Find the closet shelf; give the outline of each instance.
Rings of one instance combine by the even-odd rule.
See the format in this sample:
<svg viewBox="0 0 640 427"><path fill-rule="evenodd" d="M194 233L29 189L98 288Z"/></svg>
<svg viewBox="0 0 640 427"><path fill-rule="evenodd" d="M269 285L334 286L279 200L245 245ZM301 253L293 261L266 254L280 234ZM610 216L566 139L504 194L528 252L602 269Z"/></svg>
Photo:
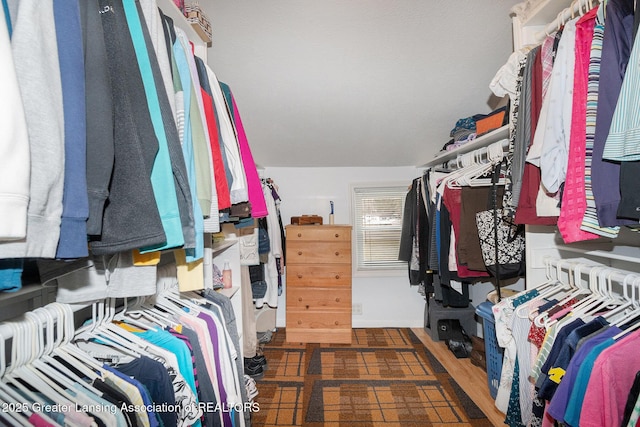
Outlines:
<svg viewBox="0 0 640 427"><path fill-rule="evenodd" d="M179 8L175 4L172 0L158 0L157 4L164 14L173 19L175 24L187 33L189 40L199 40L203 43L205 50L211 43L211 39L203 33L196 29L197 24L191 24Z"/></svg>
<svg viewBox="0 0 640 427"><path fill-rule="evenodd" d="M214 257L234 245L238 242L238 240L233 238L227 238L223 241L214 243L212 248L213 254Z"/></svg>
<svg viewBox="0 0 640 427"><path fill-rule="evenodd" d="M15 303L21 301L29 299L33 299L35 297L39 297L42 292L42 285L38 284L24 284L22 288L15 292L4 292L0 293L0 305L4 305L5 302Z"/></svg>
<svg viewBox="0 0 640 427"><path fill-rule="evenodd" d="M640 247L620 245L615 245L611 242L602 242L590 243L586 242L586 243L568 245L557 247L560 251L576 253L599 258L612 259L639 264L640 264Z"/></svg>
<svg viewBox="0 0 640 427"><path fill-rule="evenodd" d="M222 288L217 291L220 293L226 296L230 299L233 297L240 288L239 286L234 286L230 288Z"/></svg>
<svg viewBox="0 0 640 427"><path fill-rule="evenodd" d="M443 152L437 155L431 160L419 166L425 168L441 165L450 160L454 159L459 155L467 153L480 148L486 147L494 143L504 139L507 139L509 134L509 125L505 125L501 127L476 138L476 139L457 148L450 151Z"/></svg>
<svg viewBox="0 0 640 427"><path fill-rule="evenodd" d="M567 6L564 2L559 2L555 0L542 0L538 1L528 0L513 6L512 11L516 14L522 25L531 26L543 26L555 20L560 12L564 10Z"/></svg>

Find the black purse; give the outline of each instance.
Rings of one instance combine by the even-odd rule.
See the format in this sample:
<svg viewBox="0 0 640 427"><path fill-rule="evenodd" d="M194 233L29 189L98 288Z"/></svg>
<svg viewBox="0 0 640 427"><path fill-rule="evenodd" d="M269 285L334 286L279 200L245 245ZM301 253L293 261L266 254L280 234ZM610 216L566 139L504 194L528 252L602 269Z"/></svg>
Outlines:
<svg viewBox="0 0 640 427"><path fill-rule="evenodd" d="M482 255L487 271L499 281L524 276L526 270L525 257L525 246L524 225L515 224L503 214L503 210L498 208L497 197L497 185L501 171L502 161L494 169L492 177L492 190L490 194L489 209L476 213L476 220Z"/></svg>

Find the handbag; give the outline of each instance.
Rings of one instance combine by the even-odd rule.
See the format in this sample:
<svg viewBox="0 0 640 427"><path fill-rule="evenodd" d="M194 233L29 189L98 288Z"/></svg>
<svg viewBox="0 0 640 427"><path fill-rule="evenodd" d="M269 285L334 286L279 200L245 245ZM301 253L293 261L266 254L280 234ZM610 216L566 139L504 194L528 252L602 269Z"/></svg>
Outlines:
<svg viewBox="0 0 640 427"><path fill-rule="evenodd" d="M525 245L524 226L515 224L503 214L503 210L497 208L497 183L501 171L502 161L495 167L492 178L492 190L490 194L490 209L476 213L476 220L482 255L487 271L498 280L498 287L500 280L525 276Z"/></svg>
<svg viewBox="0 0 640 427"><path fill-rule="evenodd" d="M253 233L245 235L240 236L239 239L240 264L245 266L249 266L256 265L260 264L258 249L258 234L254 229Z"/></svg>

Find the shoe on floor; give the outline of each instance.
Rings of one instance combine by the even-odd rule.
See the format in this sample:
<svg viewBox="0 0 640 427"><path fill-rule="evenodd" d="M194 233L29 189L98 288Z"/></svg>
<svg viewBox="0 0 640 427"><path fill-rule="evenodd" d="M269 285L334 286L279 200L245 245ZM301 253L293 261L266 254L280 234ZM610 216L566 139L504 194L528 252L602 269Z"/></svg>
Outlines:
<svg viewBox="0 0 640 427"><path fill-rule="evenodd" d="M261 364L254 362L250 357L249 359L245 358L244 361L244 373L254 379L261 379L264 375L264 370Z"/></svg>
<svg viewBox="0 0 640 427"><path fill-rule="evenodd" d="M267 368L267 360L265 356L263 355L257 355L249 359L251 360L253 364L260 364L263 368L265 371Z"/></svg>
<svg viewBox="0 0 640 427"><path fill-rule="evenodd" d="M258 332L257 334L257 338L258 342L263 344L271 341L272 337L273 334L271 330L268 330L264 332Z"/></svg>

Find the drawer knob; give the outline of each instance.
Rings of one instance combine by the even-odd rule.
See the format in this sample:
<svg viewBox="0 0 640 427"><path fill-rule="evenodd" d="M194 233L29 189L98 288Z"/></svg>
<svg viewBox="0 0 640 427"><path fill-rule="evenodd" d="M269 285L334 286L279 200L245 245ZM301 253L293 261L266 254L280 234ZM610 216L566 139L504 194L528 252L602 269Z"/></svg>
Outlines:
<svg viewBox="0 0 640 427"><path fill-rule="evenodd" d="M309 305L306 305L305 308L308 309L309 309Z"/></svg>
<svg viewBox="0 0 640 427"><path fill-rule="evenodd" d="M340 302L340 298L339 297L334 300L339 303Z"/></svg>
<svg viewBox="0 0 640 427"><path fill-rule="evenodd" d="M302 300L301 296L300 298L299 296L298 301L301 302Z"/></svg>
<svg viewBox="0 0 640 427"><path fill-rule="evenodd" d="M299 324L297 325L300 325L302 324L302 321L300 320L299 319L297 323Z"/></svg>
<svg viewBox="0 0 640 427"><path fill-rule="evenodd" d="M339 234L337 232L335 235L336 238L339 238Z"/></svg>
<svg viewBox="0 0 640 427"><path fill-rule="evenodd" d="M299 251L298 254L299 255L301 256L302 255L302 251Z"/></svg>
<svg viewBox="0 0 640 427"><path fill-rule="evenodd" d="M340 322L336 321L334 323L336 326L340 324L338 323Z"/></svg>
<svg viewBox="0 0 640 427"><path fill-rule="evenodd" d="M297 277L300 279L303 277L302 274L297 274Z"/></svg>
<svg viewBox="0 0 640 427"><path fill-rule="evenodd" d="M298 233L297 236L300 237L303 235L300 233Z"/></svg>
<svg viewBox="0 0 640 427"><path fill-rule="evenodd" d="M340 279L340 275L336 274L335 278L338 279Z"/></svg>
<svg viewBox="0 0 640 427"><path fill-rule="evenodd" d="M335 253L336 256L339 256L340 253L337 251Z"/></svg>

